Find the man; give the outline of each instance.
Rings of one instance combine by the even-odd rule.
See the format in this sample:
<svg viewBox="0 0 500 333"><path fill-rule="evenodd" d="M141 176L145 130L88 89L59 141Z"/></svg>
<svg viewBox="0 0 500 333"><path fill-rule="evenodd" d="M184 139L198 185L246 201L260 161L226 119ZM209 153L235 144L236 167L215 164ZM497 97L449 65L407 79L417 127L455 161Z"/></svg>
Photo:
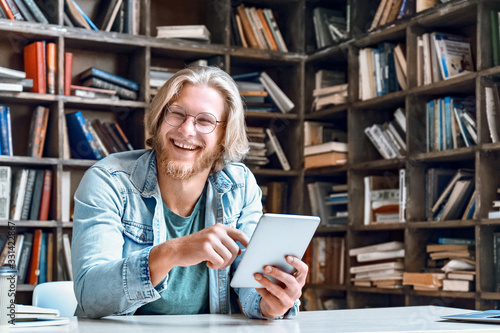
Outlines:
<svg viewBox="0 0 500 333"><path fill-rule="evenodd" d="M72 257L75 282L74 288L78 303L76 314L94 318L115 314L168 314L231 313L230 273L239 263L240 246L245 247L262 213L261 192L252 173L240 161L248 151L242 101L234 81L222 70L212 67L182 69L162 87L153 101L145 119L151 150L140 150L110 155L87 170L75 194L75 201ZM264 271L280 281L276 285L258 272L254 276L264 287L257 289L236 289L242 311L250 318L270 318L291 317L297 314L301 292L308 270L307 265L297 258L289 256L286 260L298 270L293 275L285 273L274 267L266 266Z"/></svg>

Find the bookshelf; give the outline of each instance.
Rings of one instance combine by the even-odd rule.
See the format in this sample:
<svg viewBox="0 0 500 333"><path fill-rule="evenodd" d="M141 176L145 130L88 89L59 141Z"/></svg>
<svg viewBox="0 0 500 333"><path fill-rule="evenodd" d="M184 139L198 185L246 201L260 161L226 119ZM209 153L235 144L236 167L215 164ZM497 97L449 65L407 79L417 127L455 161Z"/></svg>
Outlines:
<svg viewBox="0 0 500 333"><path fill-rule="evenodd" d="M266 167L252 169L260 185L278 181L286 185L285 200L288 213L311 213L306 184L319 181L348 184L348 225L320 226L317 236L345 237L346 250L380 242L397 240L405 242L405 271L418 272L425 264L425 244L437 236L472 237L476 240L476 279L474 292L415 291L408 288L394 289L355 287L349 282L348 273L344 284L308 284L304 291L323 291L350 308L373 306L392 306L434 304L482 309L497 306L500 296L495 290L495 277L493 265L493 233L500 230L500 219L488 219L487 214L500 182L497 176L500 157L500 146L490 142L484 102L484 80L500 77L500 68L493 66L490 38L489 10L500 10L500 5L494 0L455 0L367 32L378 6L378 1L354 0L243 1L245 5L273 9L289 53L234 46L231 36L231 11L235 2L224 0L212 2L145 0L140 2L138 34L93 31L64 25L64 0L46 1L49 8L48 24L0 19L0 66L23 70L23 47L33 41L43 40L57 43L57 90L56 95L0 92L0 104L8 105L12 110L14 133L14 156L0 156L0 164L17 169L27 167L53 170L55 176L48 221L14 221L19 233L41 228L55 234L54 277L63 280L63 233L71 234L72 222L63 220L63 172L71 171L71 196L83 174L96 161L65 158L63 150L65 113L81 110L85 116L119 122L135 148L144 148L143 116L149 105L152 89L149 84L149 72L152 67L179 68L199 59L217 59L217 63L232 75L265 70L296 105L289 113L246 112L248 126L273 127L291 166L291 171L284 171L274 157ZM429 99L448 95L473 96L477 104L478 144L470 147L426 153L425 104ZM477 219L427 222L425 212L425 172L429 167L473 168L478 192ZM459 33L471 39L475 72L427 85L418 85L416 37L435 30ZM359 99L359 50L385 42L402 43L406 47L408 89L364 100ZM364 177L371 175L395 177L402 168L406 169L407 197L406 223L364 224ZM96 100L64 95L64 52L73 52L72 82L77 85L79 73L93 66L138 82L141 87L138 100ZM330 123L347 130L349 158L345 165L303 170L303 124L306 120ZM365 126L390 120L395 109L405 107L408 130L406 136L407 154L401 158L387 160L382 158L363 133ZM347 103L312 111L314 76L319 69L344 70L349 86ZM319 6L346 12L350 38L338 44L317 50L314 37L313 10ZM40 159L25 156L28 133L27 125L32 111L38 104L50 108L49 126L44 157ZM156 39L156 26L171 24L205 24L212 35L212 44ZM96 16L100 4L97 0L76 1L91 18ZM33 285L19 284L18 302L29 304ZM0 232L7 232L9 221L0 221Z"/></svg>

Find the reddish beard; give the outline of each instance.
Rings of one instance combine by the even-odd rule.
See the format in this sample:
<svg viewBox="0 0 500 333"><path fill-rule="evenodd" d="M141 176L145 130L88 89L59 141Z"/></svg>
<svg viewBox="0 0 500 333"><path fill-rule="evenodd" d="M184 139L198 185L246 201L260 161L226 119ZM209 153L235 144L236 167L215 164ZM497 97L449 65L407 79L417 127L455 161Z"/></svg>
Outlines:
<svg viewBox="0 0 500 333"><path fill-rule="evenodd" d="M160 137L158 135L153 138L152 147L156 153L158 171L165 175L170 176L175 179L182 180L187 180L191 178L195 175L207 169L212 169L215 163L223 154L223 147L220 143L210 151L206 150L202 152L201 156L191 165L187 165L175 161L170 158L167 151L161 141ZM206 149L205 147L200 149Z"/></svg>

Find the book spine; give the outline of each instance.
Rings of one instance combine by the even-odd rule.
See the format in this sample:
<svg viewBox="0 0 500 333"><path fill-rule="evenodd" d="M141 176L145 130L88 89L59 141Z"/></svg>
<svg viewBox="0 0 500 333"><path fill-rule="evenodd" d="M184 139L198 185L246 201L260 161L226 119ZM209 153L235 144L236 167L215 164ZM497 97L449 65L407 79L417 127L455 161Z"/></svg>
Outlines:
<svg viewBox="0 0 500 333"><path fill-rule="evenodd" d="M112 125L116 130L123 142L128 149L129 150L134 150L133 146L132 146L127 137L121 128L121 126L117 123L112 123Z"/></svg>
<svg viewBox="0 0 500 333"><path fill-rule="evenodd" d="M73 280L72 264L71 257L71 246L69 236L67 233L63 234L63 248L66 270L66 272L68 276L68 280Z"/></svg>
<svg viewBox="0 0 500 333"><path fill-rule="evenodd" d="M65 52L64 57L64 95L69 96L71 95L71 84L72 78L73 58L73 53L69 52Z"/></svg>
<svg viewBox="0 0 500 333"><path fill-rule="evenodd" d="M26 188L23 201L21 213L21 220L26 220L28 219L32 200L35 181L36 174L36 170L34 169L29 169L28 174L26 185Z"/></svg>
<svg viewBox="0 0 500 333"><path fill-rule="evenodd" d="M47 261L46 267L47 265L46 274L46 282L50 282L54 280L53 276L54 258L54 234L53 232L49 232L47 238L47 258L46 263Z"/></svg>
<svg viewBox="0 0 500 333"><path fill-rule="evenodd" d="M4 105L0 105L0 137L1 155L13 156L12 149L11 125L10 124L10 108Z"/></svg>
<svg viewBox="0 0 500 333"><path fill-rule="evenodd" d="M97 88L112 90L116 91L119 97L126 99L133 100L137 100L137 94L136 92L119 86L103 80L99 79L95 77L91 77L82 83L86 86L89 86Z"/></svg>
<svg viewBox="0 0 500 333"><path fill-rule="evenodd" d="M37 285L38 279L40 273L39 269L42 237L42 229L35 229L34 232L33 242L29 266L27 274L27 284Z"/></svg>
<svg viewBox="0 0 500 333"><path fill-rule="evenodd" d="M107 131L110 135L113 141L120 151L126 151L127 149L122 142L119 137L118 133L116 132L115 131L111 124L112 123L107 122L103 124Z"/></svg>
<svg viewBox="0 0 500 333"><path fill-rule="evenodd" d="M10 205L11 189L11 182L12 172L10 166L0 166L0 220L8 220L9 218Z"/></svg>
<svg viewBox="0 0 500 333"><path fill-rule="evenodd" d="M40 249L39 271L38 282L39 284L44 283L47 281L47 240L48 242L47 236L48 236L47 232L42 232L42 235Z"/></svg>
<svg viewBox="0 0 500 333"><path fill-rule="evenodd" d="M56 94L56 56L57 52L55 43L47 43L46 52L47 63L46 70L47 81L46 85L48 94Z"/></svg>
<svg viewBox="0 0 500 333"><path fill-rule="evenodd" d="M28 232L24 234L24 239L20 257L18 269L18 283L22 283L21 284L25 283L26 279L27 272L30 259L33 242L33 233Z"/></svg>
<svg viewBox="0 0 500 333"><path fill-rule="evenodd" d="M279 42L280 47L281 45L281 51L284 52L288 52L288 49L286 45L283 37L276 21L273 13L271 9L268 8L263 11L267 11L270 18L271 23L273 28L276 33L277 39Z"/></svg>
<svg viewBox="0 0 500 333"><path fill-rule="evenodd" d="M9 7L15 20L22 21L24 21L25 20L19 9L15 3L14 0L6 0L7 4Z"/></svg>
<svg viewBox="0 0 500 333"><path fill-rule="evenodd" d="M12 189L11 212L11 219L15 221L19 221L21 217L22 208L25 194L28 175L28 169L22 169L17 172L14 185Z"/></svg>
<svg viewBox="0 0 500 333"><path fill-rule="evenodd" d="M34 221L39 219L39 215L41 200L43 189L44 174L44 170L42 169L37 169L35 178L32 198L29 216L29 220Z"/></svg>
<svg viewBox="0 0 500 333"><path fill-rule="evenodd" d="M102 154L97 145L93 136L88 127L85 119L81 113L82 112L77 112L75 115L82 129L91 148L94 156L94 158L98 160L103 158Z"/></svg>
<svg viewBox="0 0 500 333"><path fill-rule="evenodd" d="M24 1L27 7L29 7L30 10L36 20L41 23L48 24L49 22L38 6L35 2L34 0L21 0Z"/></svg>
<svg viewBox="0 0 500 333"><path fill-rule="evenodd" d="M50 207L52 184L52 179L53 175L52 170L46 169L44 172L43 183L43 187L40 202L40 207L38 215L38 220L43 221L48 220Z"/></svg>

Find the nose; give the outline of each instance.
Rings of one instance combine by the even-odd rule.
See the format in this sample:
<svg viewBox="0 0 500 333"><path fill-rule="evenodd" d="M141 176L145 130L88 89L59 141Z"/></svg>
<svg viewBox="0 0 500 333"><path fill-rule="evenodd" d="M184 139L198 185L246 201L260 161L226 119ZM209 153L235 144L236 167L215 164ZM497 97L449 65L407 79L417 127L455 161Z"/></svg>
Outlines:
<svg viewBox="0 0 500 333"><path fill-rule="evenodd" d="M186 115L186 120L179 126L179 130L187 135L196 135L197 132L195 126L195 116L190 115Z"/></svg>

